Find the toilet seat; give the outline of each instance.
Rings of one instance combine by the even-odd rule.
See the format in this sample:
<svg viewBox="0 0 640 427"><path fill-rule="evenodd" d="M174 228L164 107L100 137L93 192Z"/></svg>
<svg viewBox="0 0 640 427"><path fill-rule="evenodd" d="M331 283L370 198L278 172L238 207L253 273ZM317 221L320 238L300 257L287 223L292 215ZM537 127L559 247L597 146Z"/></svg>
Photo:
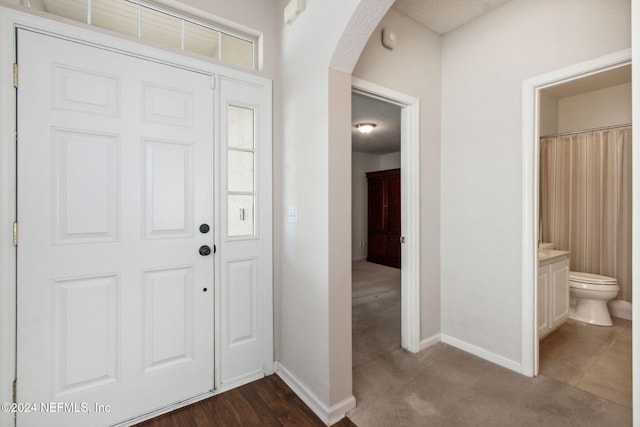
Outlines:
<svg viewBox="0 0 640 427"><path fill-rule="evenodd" d="M569 271L569 278L570 282L574 282L579 283L581 288L581 284L592 285L605 285L609 286L618 284L615 278L588 273L580 272Z"/></svg>
<svg viewBox="0 0 640 427"><path fill-rule="evenodd" d="M613 292L617 293L619 291L619 287L614 284L609 284L601 285L589 283L584 283L569 281L569 289L590 291L596 293L602 292L603 293Z"/></svg>

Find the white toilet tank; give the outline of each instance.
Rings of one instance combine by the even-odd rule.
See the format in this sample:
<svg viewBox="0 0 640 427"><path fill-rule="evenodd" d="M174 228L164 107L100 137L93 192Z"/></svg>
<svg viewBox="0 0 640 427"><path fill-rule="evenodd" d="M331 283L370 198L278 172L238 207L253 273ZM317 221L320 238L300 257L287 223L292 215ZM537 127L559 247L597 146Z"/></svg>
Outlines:
<svg viewBox="0 0 640 427"><path fill-rule="evenodd" d="M539 242L538 246L540 250L541 249L554 249L554 243L546 242Z"/></svg>

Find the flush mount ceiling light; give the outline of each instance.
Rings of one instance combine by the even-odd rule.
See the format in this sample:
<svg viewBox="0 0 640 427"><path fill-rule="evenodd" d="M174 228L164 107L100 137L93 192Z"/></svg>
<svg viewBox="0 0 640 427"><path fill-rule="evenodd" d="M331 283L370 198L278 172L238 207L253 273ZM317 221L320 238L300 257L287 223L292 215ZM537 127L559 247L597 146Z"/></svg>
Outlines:
<svg viewBox="0 0 640 427"><path fill-rule="evenodd" d="M360 123L362 124L357 124L356 127L361 133L366 134L370 133L376 126L375 124L371 123Z"/></svg>

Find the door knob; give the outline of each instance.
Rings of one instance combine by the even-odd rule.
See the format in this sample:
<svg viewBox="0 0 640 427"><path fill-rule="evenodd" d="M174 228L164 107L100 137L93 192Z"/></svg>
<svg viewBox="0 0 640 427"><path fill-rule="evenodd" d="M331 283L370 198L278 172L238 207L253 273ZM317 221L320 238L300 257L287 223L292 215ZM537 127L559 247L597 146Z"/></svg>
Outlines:
<svg viewBox="0 0 640 427"><path fill-rule="evenodd" d="M406 241L405 236L401 236L400 239L400 243L404 243L402 244L406 243Z"/></svg>
<svg viewBox="0 0 640 427"><path fill-rule="evenodd" d="M209 246L205 245L204 245L200 247L199 250L200 255L204 256L208 256L211 252L211 248Z"/></svg>

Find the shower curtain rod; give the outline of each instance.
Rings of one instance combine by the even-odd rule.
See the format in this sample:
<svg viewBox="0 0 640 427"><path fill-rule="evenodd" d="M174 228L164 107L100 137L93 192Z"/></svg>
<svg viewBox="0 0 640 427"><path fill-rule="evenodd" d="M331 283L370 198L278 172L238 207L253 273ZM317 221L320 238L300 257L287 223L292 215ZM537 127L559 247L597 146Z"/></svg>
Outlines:
<svg viewBox="0 0 640 427"><path fill-rule="evenodd" d="M632 125L632 123L623 124L608 126L577 131L561 133L554 134L541 136L540 139L544 138L564 136L583 133L606 130L611 129L619 128L628 127Z"/></svg>

